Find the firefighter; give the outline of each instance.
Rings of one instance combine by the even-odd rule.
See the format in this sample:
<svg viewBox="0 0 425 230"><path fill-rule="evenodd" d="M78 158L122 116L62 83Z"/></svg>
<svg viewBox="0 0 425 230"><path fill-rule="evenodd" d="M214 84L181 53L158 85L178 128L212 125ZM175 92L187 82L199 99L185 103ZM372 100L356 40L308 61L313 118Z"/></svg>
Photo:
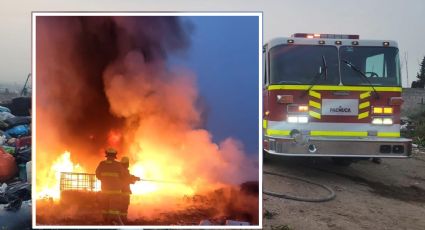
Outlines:
<svg viewBox="0 0 425 230"><path fill-rule="evenodd" d="M116 159L117 151L112 148L108 148L105 152L106 160L100 162L96 170L96 176L101 182L101 187L102 201L103 205L102 210L104 221L108 224L123 224L120 215L120 203L122 188L122 180L124 179L125 171L121 163L115 160Z"/></svg>
<svg viewBox="0 0 425 230"><path fill-rule="evenodd" d="M125 174L122 185L122 204L120 212L121 212L121 219L125 222L127 222L127 215L128 209L130 202L130 197L131 193L130 184L134 184L137 181L141 181L140 177L135 176L131 174L130 173L128 167L129 169L129 158L127 157L122 157L121 162L125 172Z"/></svg>

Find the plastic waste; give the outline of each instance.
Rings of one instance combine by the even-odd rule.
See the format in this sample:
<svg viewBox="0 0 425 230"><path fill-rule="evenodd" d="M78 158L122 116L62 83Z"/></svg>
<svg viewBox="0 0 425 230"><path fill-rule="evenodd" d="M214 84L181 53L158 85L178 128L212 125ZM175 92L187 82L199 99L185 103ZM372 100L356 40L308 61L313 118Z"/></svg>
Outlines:
<svg viewBox="0 0 425 230"><path fill-rule="evenodd" d="M5 193L7 186L6 182L5 184L4 182L0 187L0 193Z"/></svg>
<svg viewBox="0 0 425 230"><path fill-rule="evenodd" d="M17 166L15 160L13 156L5 152L1 146L0 148L0 182L5 182L15 176L17 172Z"/></svg>
<svg viewBox="0 0 425 230"><path fill-rule="evenodd" d="M0 145L3 145L6 141L6 136L5 135L1 135L0 138Z"/></svg>
<svg viewBox="0 0 425 230"><path fill-rule="evenodd" d="M12 113L18 116L28 116L30 115L29 112L31 108L31 97L16 97L18 98L13 98L12 101L11 105L8 107L11 109Z"/></svg>
<svg viewBox="0 0 425 230"><path fill-rule="evenodd" d="M19 173L19 177L22 181L26 182L27 181L27 177L25 176L27 176L26 169L26 164L20 163L22 164L18 164Z"/></svg>
<svg viewBox="0 0 425 230"><path fill-rule="evenodd" d="M31 183L32 181L32 162L30 161L26 163L26 168L27 178L27 182Z"/></svg>
<svg viewBox="0 0 425 230"><path fill-rule="evenodd" d="M31 136L23 136L25 137L21 137L17 139L16 138L16 143L15 145L17 149L20 149L24 147L30 147L31 145Z"/></svg>
<svg viewBox="0 0 425 230"><path fill-rule="evenodd" d="M3 150L8 153L12 155L15 155L15 152L16 148L12 146L4 145L2 145Z"/></svg>
<svg viewBox="0 0 425 230"><path fill-rule="evenodd" d="M5 131L5 134L10 135L12 137L14 137L25 136L29 134L29 126L27 125L18 125L14 127Z"/></svg>
<svg viewBox="0 0 425 230"><path fill-rule="evenodd" d="M25 163L31 160L31 148L26 148L22 149L19 149L19 152L18 149L15 155L15 159L18 164Z"/></svg>
<svg viewBox="0 0 425 230"><path fill-rule="evenodd" d="M14 118L15 116L9 112L0 112L0 120L3 121L4 121L8 119Z"/></svg>
<svg viewBox="0 0 425 230"><path fill-rule="evenodd" d="M8 145L13 146L14 146L17 139L15 138L9 138L7 142Z"/></svg>
<svg viewBox="0 0 425 230"><path fill-rule="evenodd" d="M11 113L11 110L9 108L2 106L0 106L0 112L6 112Z"/></svg>
<svg viewBox="0 0 425 230"><path fill-rule="evenodd" d="M9 127L9 125L5 122L2 120L0 120L0 130L7 130Z"/></svg>
<svg viewBox="0 0 425 230"><path fill-rule="evenodd" d="M31 117L27 116L14 116L16 117L9 118L3 121L6 122L9 126L10 127L14 127L14 126L27 124L27 125L31 123Z"/></svg>

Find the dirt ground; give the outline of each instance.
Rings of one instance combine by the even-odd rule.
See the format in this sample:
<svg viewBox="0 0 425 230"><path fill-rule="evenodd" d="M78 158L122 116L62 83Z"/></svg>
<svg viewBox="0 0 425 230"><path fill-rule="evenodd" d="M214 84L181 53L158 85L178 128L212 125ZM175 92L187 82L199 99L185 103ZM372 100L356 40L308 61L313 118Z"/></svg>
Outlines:
<svg viewBox="0 0 425 230"><path fill-rule="evenodd" d="M182 225L193 226L197 226L204 220L208 220L215 225L224 225L227 220L245 221L257 226L259 222L258 216L259 192L258 181L249 181L237 186L228 186L216 189L211 191L190 196L176 197L174 206L164 207L160 209L150 207L139 204L140 208L150 209L151 215L134 217L130 217L126 225L151 225L174 226ZM102 195L97 192L73 191L65 191L61 193L61 199L58 203L48 199L37 200L36 224L41 226L46 225L105 225L102 216Z"/></svg>
<svg viewBox="0 0 425 230"><path fill-rule="evenodd" d="M273 158L265 161L263 170L287 174L301 177L327 185L336 191L336 198L330 202L316 203L300 202L263 195L263 228L284 230L293 229L419 229L425 229L425 151L414 150L413 157L408 159L383 159L381 164L376 164L370 161L360 161L347 167L335 165L330 159L320 158ZM284 192L294 195L312 197L326 196L327 192L321 188L295 180L265 174L263 178L264 184L263 189L275 192Z"/></svg>

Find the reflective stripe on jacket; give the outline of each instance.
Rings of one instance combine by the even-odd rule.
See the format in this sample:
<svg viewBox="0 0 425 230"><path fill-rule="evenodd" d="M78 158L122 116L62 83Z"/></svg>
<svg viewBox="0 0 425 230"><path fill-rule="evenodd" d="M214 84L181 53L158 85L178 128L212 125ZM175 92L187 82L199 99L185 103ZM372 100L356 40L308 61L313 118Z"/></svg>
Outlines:
<svg viewBox="0 0 425 230"><path fill-rule="evenodd" d="M123 168L122 164L117 161L113 160L107 160L100 162L97 168L96 169L96 176L101 182L101 190L104 192L113 191L117 191L121 192L122 188L122 180L124 179L125 171L124 166Z"/></svg>

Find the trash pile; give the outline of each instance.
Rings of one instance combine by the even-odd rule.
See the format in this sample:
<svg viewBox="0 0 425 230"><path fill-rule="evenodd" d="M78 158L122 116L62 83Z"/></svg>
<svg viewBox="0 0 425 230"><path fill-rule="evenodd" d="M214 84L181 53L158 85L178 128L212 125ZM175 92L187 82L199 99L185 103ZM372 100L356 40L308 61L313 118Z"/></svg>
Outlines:
<svg viewBox="0 0 425 230"><path fill-rule="evenodd" d="M10 108L6 106L0 106L0 222L7 216L11 216L16 219L25 220L30 217L31 209L31 115L31 104L28 102L26 108L19 108L18 115L13 114Z"/></svg>

